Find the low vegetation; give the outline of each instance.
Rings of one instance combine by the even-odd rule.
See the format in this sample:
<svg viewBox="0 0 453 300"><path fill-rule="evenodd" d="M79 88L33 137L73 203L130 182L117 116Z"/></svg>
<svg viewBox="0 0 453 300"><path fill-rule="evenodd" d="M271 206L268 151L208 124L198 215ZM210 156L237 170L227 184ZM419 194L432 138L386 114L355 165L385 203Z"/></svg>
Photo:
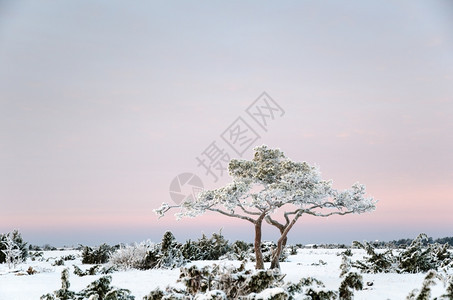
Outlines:
<svg viewBox="0 0 453 300"><path fill-rule="evenodd" d="M41 296L42 300L70 299L75 300L126 300L135 299L130 290L112 286L112 273L122 270L139 269L137 270L181 268L179 278L174 282L180 284L161 289L157 288L149 292L145 299L292 299L353 299L355 291L368 288L371 282L364 283L361 273L426 273L425 278L420 287L411 291L406 298L410 300L432 300L432 287L437 284L442 284L445 288L441 296L436 296L438 300L453 299L453 276L451 272L453 265L453 255L448 244L433 243L424 233L413 239L408 245L384 249L373 243L363 242L354 242L352 246L339 253L341 260L338 272L341 282L337 289L327 289L323 282L313 277L302 278L296 283L285 281L285 275L275 268L254 270L246 269L246 263L255 261L253 244L240 241L228 242L221 232L180 243L170 231L166 232L159 243L147 241L130 245L111 246L104 244L97 247L80 246L80 254L76 255L72 254L44 259L41 251L31 250L23 240L19 232L15 232L1 235L3 259L2 263L14 265L24 261L28 257L32 260L46 261L55 267L64 266L61 276L61 288ZM75 276L99 276L82 290L72 291L69 279L71 267ZM243 263L238 267L215 263L202 267L187 264L199 260L239 260ZM270 261L277 246L274 242L262 242L261 249L264 261ZM304 246L300 245L286 246L281 259L286 259ZM354 261L352 252L361 249L367 254L362 258ZM33 275L43 271L30 267L23 275ZM84 268L75 264L76 260L90 266ZM318 245L317 247L331 248L333 245ZM311 265L327 265L321 259L318 264ZM14 250L15 256L10 253Z"/></svg>

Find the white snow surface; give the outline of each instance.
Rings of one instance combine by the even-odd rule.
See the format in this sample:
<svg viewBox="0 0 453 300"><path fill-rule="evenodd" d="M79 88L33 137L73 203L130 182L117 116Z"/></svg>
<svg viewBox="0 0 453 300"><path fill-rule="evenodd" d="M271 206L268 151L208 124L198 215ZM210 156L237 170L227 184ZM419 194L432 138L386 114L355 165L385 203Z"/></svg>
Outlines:
<svg viewBox="0 0 453 300"><path fill-rule="evenodd" d="M0 300L18 300L39 299L42 295L53 292L61 287L61 273L64 268L70 268L70 290L79 292L93 281L104 275L99 275L79 277L73 273L73 265L77 265L83 270L87 269L93 265L85 265L81 263L80 251L74 250L61 250L59 251L44 251L44 258L49 261L33 261L29 259L24 263L18 265L13 269L8 268L7 264L0 264ZM322 281L328 290L337 290L342 280L339 276L340 272L341 257L336 254L344 251L340 249L299 249L298 254L289 257L287 262L281 263L281 272L286 274L285 281L297 282L304 277L314 277ZM427 274L403 274L362 274L364 282L364 290L354 292L354 299L380 300L385 299L404 299L414 289L420 289L424 278ZM158 269L151 270L134 270L120 271L112 273L112 286L129 289L136 299L141 299L157 287L164 289L167 285L183 287L181 283L176 282L179 276L179 269L168 270ZM214 263L239 266L240 261L197 261L189 264L194 264L200 267ZM51 266L54 260L70 254L77 255L77 260L65 261L65 266ZM439 281L432 289L433 298L444 293L445 287ZM354 254L351 259L355 260L360 258L366 253L362 250L352 250ZM31 267L39 272L33 275L27 275L26 270ZM254 269L253 263L248 263L247 268ZM374 283L368 287L367 282Z"/></svg>

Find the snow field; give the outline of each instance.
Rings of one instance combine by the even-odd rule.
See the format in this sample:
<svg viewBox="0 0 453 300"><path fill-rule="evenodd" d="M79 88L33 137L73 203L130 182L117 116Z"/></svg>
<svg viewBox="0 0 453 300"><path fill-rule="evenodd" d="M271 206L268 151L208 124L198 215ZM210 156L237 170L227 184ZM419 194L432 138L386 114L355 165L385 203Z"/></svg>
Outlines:
<svg viewBox="0 0 453 300"><path fill-rule="evenodd" d="M15 268L10 270L6 264L0 264L0 300L21 300L36 299L45 294L61 288L61 282L60 278L62 270L69 267L70 271L70 290L80 291L90 283L104 275L85 276L81 277L74 274L72 265L78 265L83 271L94 265L85 265L81 263L80 252L75 250L64 250L62 251L45 251L43 257L50 261L33 261L29 259ZM288 262L281 262L281 272L286 274L285 281L297 282L303 277L314 277L322 281L327 289L338 290L341 281L339 277L340 271L341 257L336 254L345 251L342 249L299 249L297 255L288 256ZM382 273L380 274L362 274L364 282L364 290L355 292L355 299L373 300L392 299L404 299L415 288L419 289L426 274L406 274ZM179 276L179 269L168 270L161 269L133 270L120 271L112 273L112 286L129 289L137 299L141 299L151 291L158 287L163 289L168 285L183 287L182 283L176 283ZM194 264L200 267L216 263L239 266L240 261L197 261L189 264ZM54 260L70 254L76 255L77 260L65 261L65 266L51 266ZM432 297L440 296L446 289L439 281L432 289ZM366 252L354 248L352 260L361 259ZM30 266L40 273L32 275L23 275ZM254 269L254 262L247 263L247 268ZM373 286L367 286L367 282L373 283ZM265 263L267 268L270 263Z"/></svg>

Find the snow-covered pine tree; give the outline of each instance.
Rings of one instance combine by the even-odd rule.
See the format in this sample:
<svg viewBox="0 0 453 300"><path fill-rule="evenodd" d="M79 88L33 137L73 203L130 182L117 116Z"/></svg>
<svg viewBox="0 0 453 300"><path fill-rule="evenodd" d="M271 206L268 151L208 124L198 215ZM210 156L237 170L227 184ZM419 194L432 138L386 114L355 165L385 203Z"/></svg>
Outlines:
<svg viewBox="0 0 453 300"><path fill-rule="evenodd" d="M153 255L156 260L155 265L156 268L170 268L170 269L179 267L185 264L187 261L182 254L181 249L181 245L176 240L173 234L168 230L164 235L161 243L160 244L160 253L156 254L157 253L150 253L148 254Z"/></svg>
<svg viewBox="0 0 453 300"><path fill-rule="evenodd" d="M70 285L69 278L69 270L70 269L66 268L62 271L61 278L61 289L58 290L54 292L55 297L60 300L69 300L74 299L75 296L75 292L69 290Z"/></svg>
<svg viewBox="0 0 453 300"><path fill-rule="evenodd" d="M354 241L353 244L354 247L360 248L365 250L368 256L365 256L362 261L360 260L352 262L352 266L357 268L366 273L382 273L397 272L398 268L398 258L394 256L392 250L388 250L382 253L376 252L374 247L368 242L361 243L357 241Z"/></svg>
<svg viewBox="0 0 453 300"><path fill-rule="evenodd" d="M453 298L453 276L452 276L447 283L446 293L440 296L440 299L444 300L452 300Z"/></svg>
<svg viewBox="0 0 453 300"><path fill-rule="evenodd" d="M14 266L19 263L25 261L28 255L27 243L23 241L22 237L18 230L13 231L5 234L0 234L0 263L8 263L9 267Z"/></svg>
<svg viewBox="0 0 453 300"><path fill-rule="evenodd" d="M399 267L402 272L411 273L426 272L432 269L436 269L434 258L431 255L430 247L424 245L428 239L427 235L422 233L416 237L408 247L403 251L401 253L399 257Z"/></svg>
<svg viewBox="0 0 453 300"><path fill-rule="evenodd" d="M342 257L342 261L339 268L341 269L340 277L342 277L348 273L349 273L350 270L352 266L351 265L352 262L351 261L352 253L350 249L347 250L342 252L343 253L337 254L340 255Z"/></svg>
<svg viewBox="0 0 453 300"><path fill-rule="evenodd" d="M212 243L212 247L210 255L210 260L217 260L223 255L229 251L229 244L228 240L225 239L221 232L217 233L213 233L211 239Z"/></svg>
<svg viewBox="0 0 453 300"><path fill-rule="evenodd" d="M82 263L85 264L103 264L107 262L110 256L115 250L115 248L108 245L105 243L93 248L88 246L82 246Z"/></svg>
<svg viewBox="0 0 453 300"><path fill-rule="evenodd" d="M365 187L357 183L347 190L339 191L333 189L331 181L322 180L318 169L305 162L295 162L290 160L278 149L271 149L264 145L254 149L255 153L253 160L244 160L232 159L228 167L232 182L221 188L201 192L196 200L186 199L178 205L171 205L164 203L154 212L161 217L172 208L179 208L180 212L176 214L177 218L188 217L195 217L209 211L216 212L223 215L247 221L253 225L255 234L254 247L256 262L256 269L264 269L264 264L261 251L262 229L262 224L264 220L279 229L280 237L277 242L277 248L272 258L271 268L279 268L279 260L286 243L288 233L302 215L307 214L320 217L327 217L333 215L344 215L354 213L362 213L374 210L376 201L371 198L365 198ZM271 216L281 212L285 221L281 223Z"/></svg>
<svg viewBox="0 0 453 300"><path fill-rule="evenodd" d="M109 284L111 284L112 276L104 276L94 281L88 285L85 289L78 293L81 297L93 299L95 297L99 300L134 300L135 298L129 290L120 288L113 287Z"/></svg>
<svg viewBox="0 0 453 300"><path fill-rule="evenodd" d="M198 243L189 239L181 246L181 252L184 258L188 260L199 260L200 255L200 251L198 247Z"/></svg>
<svg viewBox="0 0 453 300"><path fill-rule="evenodd" d="M339 290L339 299L342 300L353 300L354 290L362 290L363 288L363 280L362 276L355 272L351 272L346 275L344 279L341 283Z"/></svg>
<svg viewBox="0 0 453 300"><path fill-rule="evenodd" d="M13 267L15 268L18 263L22 261L21 255L21 251L18 246L14 241L11 234L6 234L3 238L1 243L2 243L4 249L0 251L3 253L5 261L7 263L9 270Z"/></svg>

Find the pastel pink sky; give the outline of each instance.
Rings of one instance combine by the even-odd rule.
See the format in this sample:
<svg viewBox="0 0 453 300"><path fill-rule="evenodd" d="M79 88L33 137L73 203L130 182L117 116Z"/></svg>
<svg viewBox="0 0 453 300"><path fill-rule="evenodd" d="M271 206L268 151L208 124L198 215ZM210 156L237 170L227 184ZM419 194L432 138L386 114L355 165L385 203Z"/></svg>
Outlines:
<svg viewBox="0 0 453 300"><path fill-rule="evenodd" d="M271 122L267 132L247 119L261 137L255 144L281 148L290 159L318 165L324 177L333 180L336 187L343 190L357 181L365 184L369 195L379 200L375 213L325 219L303 217L290 235L291 243L350 242L354 240L388 240L415 236L422 231L433 237L453 236L453 5L448 1L406 1L384 2L380 1L316 2L312 1L240 2L147 2L39 1L0 1L0 233L18 228L30 243L63 245L129 242L150 238L157 241L168 228L181 240L199 237L202 231L209 234L220 229L230 239L251 239L252 229L248 223L213 215L177 222L171 214L158 221L152 210L164 202L170 202L169 185L173 178L184 171L198 174L207 188L216 188L229 181L226 175L216 183L198 167L196 159L213 140L222 146L220 135L238 116L247 117L245 110L265 90L285 111L285 115ZM265 239L276 238L273 228L265 227ZM248 149L242 158L251 158L253 151Z"/></svg>

